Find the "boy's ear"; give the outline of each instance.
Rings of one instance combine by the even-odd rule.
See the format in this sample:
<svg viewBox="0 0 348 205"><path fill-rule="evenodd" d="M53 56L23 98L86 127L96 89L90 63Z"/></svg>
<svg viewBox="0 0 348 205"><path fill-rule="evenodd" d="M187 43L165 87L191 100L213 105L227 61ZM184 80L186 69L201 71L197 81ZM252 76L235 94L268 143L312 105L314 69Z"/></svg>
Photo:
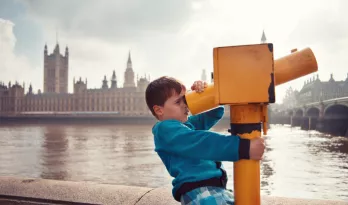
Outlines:
<svg viewBox="0 0 348 205"><path fill-rule="evenodd" d="M154 111L157 116L162 116L163 114L163 110L161 106L155 105L154 104L153 109Z"/></svg>

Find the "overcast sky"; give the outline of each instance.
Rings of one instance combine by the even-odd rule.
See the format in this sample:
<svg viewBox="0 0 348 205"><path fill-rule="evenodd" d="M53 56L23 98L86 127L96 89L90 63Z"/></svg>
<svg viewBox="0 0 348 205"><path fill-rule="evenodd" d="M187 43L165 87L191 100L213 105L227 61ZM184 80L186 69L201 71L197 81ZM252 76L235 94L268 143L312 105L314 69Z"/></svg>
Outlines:
<svg viewBox="0 0 348 205"><path fill-rule="evenodd" d="M173 1L155 0L110 1L76 0L45 1L41 0L2 0L0 10L0 81L6 81L32 83L34 90L43 89L43 49L46 42L51 54L58 38L62 54L67 44L70 52L69 83L69 91L72 91L73 77L88 79L88 88L100 88L105 74L110 80L113 70L116 71L118 86L122 86L128 53L131 50L134 71L138 76L151 75L151 80L163 75L167 75L179 78L188 86L195 80L200 79L202 70L213 71L212 47L260 43L262 31L265 30L267 41L274 44L276 59L288 54L292 48L302 49L306 47L312 48L318 60L320 79L327 81L332 72L335 80L346 80L348 70L348 1L320 1L302 0L295 1L245 0L241 1L225 0L177 0ZM291 86L299 90L308 76L277 87L276 92L278 103L283 99L285 89Z"/></svg>

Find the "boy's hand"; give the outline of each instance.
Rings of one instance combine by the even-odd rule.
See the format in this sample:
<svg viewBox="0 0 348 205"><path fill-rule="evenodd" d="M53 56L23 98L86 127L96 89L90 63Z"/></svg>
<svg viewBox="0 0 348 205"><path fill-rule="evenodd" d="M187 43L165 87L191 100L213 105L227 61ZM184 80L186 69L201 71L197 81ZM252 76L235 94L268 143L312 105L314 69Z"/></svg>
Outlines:
<svg viewBox="0 0 348 205"><path fill-rule="evenodd" d="M202 81L195 81L193 85L191 86L191 90L193 90L197 92L198 93L200 93L204 91L204 87L205 89L208 85L206 82Z"/></svg>
<svg viewBox="0 0 348 205"><path fill-rule="evenodd" d="M265 147L264 140L264 139L260 137L261 138L257 138L250 140L250 149L249 153L250 159L255 160L261 160L264 152Z"/></svg>

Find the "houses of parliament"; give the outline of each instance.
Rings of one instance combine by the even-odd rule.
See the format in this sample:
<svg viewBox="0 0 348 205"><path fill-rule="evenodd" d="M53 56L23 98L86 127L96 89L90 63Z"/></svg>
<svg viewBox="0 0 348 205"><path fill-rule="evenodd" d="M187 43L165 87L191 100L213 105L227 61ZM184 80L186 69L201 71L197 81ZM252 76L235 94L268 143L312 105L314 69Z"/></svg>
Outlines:
<svg viewBox="0 0 348 205"><path fill-rule="evenodd" d="M36 93L33 92L33 88L30 84L28 91L26 91L25 86L18 83L11 84L9 81L8 85L0 82L0 115L10 115L44 113L75 113L79 112L84 113L116 113L121 116L151 116L145 102L145 90L150 80L146 76L135 80L135 77L132 65L131 55L129 52L126 68L124 74L124 83L122 87L118 87L115 71L113 72L109 82L106 75L101 83L101 87L97 89L88 89L87 84L87 79L83 80L80 78L73 81L73 93L68 93L69 59L69 50L66 46L64 56L60 52L59 44L57 43L52 53L48 54L47 44L44 48L44 82L43 91L40 90Z"/></svg>

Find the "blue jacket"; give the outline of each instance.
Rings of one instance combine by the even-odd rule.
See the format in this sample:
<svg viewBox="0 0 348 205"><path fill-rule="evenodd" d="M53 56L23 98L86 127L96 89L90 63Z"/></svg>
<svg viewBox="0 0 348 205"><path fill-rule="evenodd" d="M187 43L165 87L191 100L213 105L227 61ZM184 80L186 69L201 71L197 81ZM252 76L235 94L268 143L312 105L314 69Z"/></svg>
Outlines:
<svg viewBox="0 0 348 205"><path fill-rule="evenodd" d="M235 161L239 160L239 152L240 138L237 136L225 135L214 132L208 130L216 124L222 117L224 113L224 107L221 106L206 112L194 116L190 116L185 123L175 120L167 120L156 123L152 130L154 136L155 150L163 162L170 175L175 178L172 182L173 188L172 192L173 196L183 183L198 181L215 177L222 177L222 172L216 165L215 161Z"/></svg>

